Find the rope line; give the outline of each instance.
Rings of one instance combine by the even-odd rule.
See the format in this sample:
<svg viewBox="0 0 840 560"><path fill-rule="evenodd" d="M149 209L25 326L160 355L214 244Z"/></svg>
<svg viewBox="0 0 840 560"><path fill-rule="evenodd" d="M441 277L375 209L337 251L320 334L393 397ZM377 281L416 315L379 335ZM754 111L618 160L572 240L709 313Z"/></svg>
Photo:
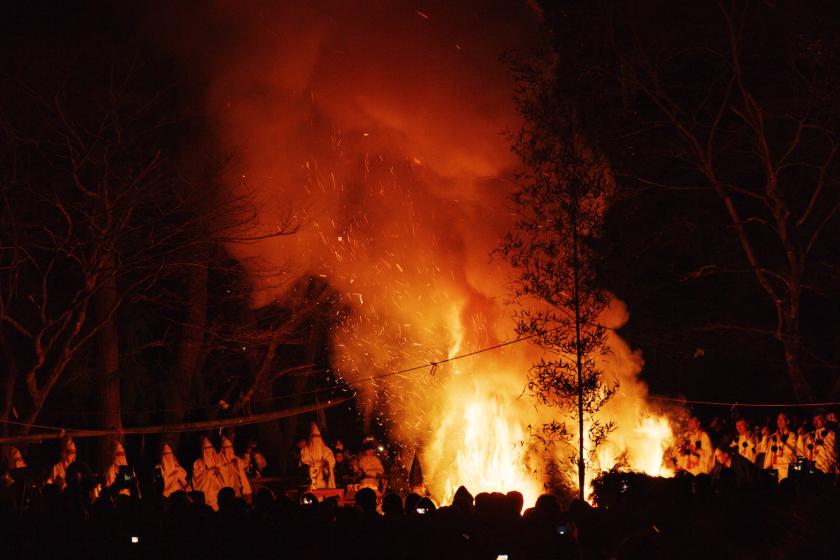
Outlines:
<svg viewBox="0 0 840 560"><path fill-rule="evenodd" d="M441 364L473 356L537 337L538 333L506 341L470 352L435 361L428 362L398 371L386 373L346 382L351 385L359 384L396 375L411 373L430 367L434 368ZM161 429L166 433L166 427L158 426L147 428L127 428L120 431L82 429L32 424L0 419L0 423L56 431L62 434L66 433L71 435L75 433L79 437L84 437L82 433L93 437L120 434L160 433ZM342 386L336 385L331 387L319 388L313 390L279 396L278 399L317 394L332 390L344 390ZM22 436L18 438L0 438L0 442L11 441L20 441L24 438L45 439L57 436L53 434L37 434L33 436ZM243 425L243 421L239 419L223 419L215 422L212 427L216 427L228 425ZM332 406L347 401L351 397L346 397L328 406ZM207 422L196 422L195 424L204 426ZM215 408L217 405L202 408ZM202 427L197 429L207 429ZM190 431L186 429L182 431Z"/></svg>
<svg viewBox="0 0 840 560"><path fill-rule="evenodd" d="M429 368L434 372L439 365L470 357L529 340L565 327L561 326L542 333L536 333L501 342L497 344L447 358L434 361L428 361L412 367L353 380L344 380L347 385L356 385L394 376L412 373ZM648 396L647 399L659 401L686 404L729 407L756 407L779 408L808 407L823 407L840 405L840 402L802 403L748 403L693 400L681 398L654 396ZM0 419L0 423L57 431L61 433L72 432L106 435L136 433L152 433L143 431L146 428L126 429L121 432L65 428L53 426L30 424ZM253 400L249 402L275 402L283 399L318 394L334 390L343 391L347 389L340 384L316 389L283 395L269 399ZM150 409L138 411L125 411L125 414L134 414L170 411L174 409ZM208 405L184 410L187 411L214 409L220 405ZM593 323L585 323L586 325L617 332L615 328ZM231 421L236 425L234 418L216 421L216 423ZM348 396L339 402L349 400ZM41 437L46 434L36 434ZM8 438L0 438L1 441Z"/></svg>
<svg viewBox="0 0 840 560"><path fill-rule="evenodd" d="M385 373L347 382L349 384L357 384L397 375L409 373L427 368L435 368L441 364L446 363L480 354L484 352L491 351L537 337L540 334L534 334L502 342L492 346L478 349L474 351L435 361L430 361L423 364L398 371Z"/></svg>
<svg viewBox="0 0 840 560"><path fill-rule="evenodd" d="M59 439L67 435L75 438L131 435L177 433L256 424L302 414L339 405L350 400L350 396L341 399L276 411L225 419L193 422L174 425L161 425L125 428L120 430L108 429L83 429L63 428L52 426L38 426L42 428L58 431L58 433L44 433L4 437L0 437L0 444L18 442L42 441L52 439ZM27 425L22 423L0 420L2 422L19 425Z"/></svg>
<svg viewBox="0 0 840 560"><path fill-rule="evenodd" d="M779 408L812 407L824 407L840 405L840 402L797 403L756 403L726 402L694 400L670 397L648 396L647 399L660 401L673 402L684 404L692 404L727 407L756 407Z"/></svg>
<svg viewBox="0 0 840 560"><path fill-rule="evenodd" d="M488 347L480 348L474 351L434 361L430 361L398 371L384 373L354 380L343 380L347 385L355 385L393 376L411 373L427 368L435 368L441 364L473 356L538 337L538 333L505 341ZM276 402L280 400L296 397L314 395L333 390L345 390L340 384L300 392L287 394L265 399L251 399L250 403L259 403ZM126 415L184 410L186 412L206 410L210 410L220 407L217 404L183 409L161 409L127 410L122 412ZM43 409L42 413L74 415L78 413L68 410L62 411ZM29 425L24 423L14 423L18 425ZM32 427L41 427L33 424ZM562 327L548 331L558 330ZM14 422L4 421L8 423Z"/></svg>

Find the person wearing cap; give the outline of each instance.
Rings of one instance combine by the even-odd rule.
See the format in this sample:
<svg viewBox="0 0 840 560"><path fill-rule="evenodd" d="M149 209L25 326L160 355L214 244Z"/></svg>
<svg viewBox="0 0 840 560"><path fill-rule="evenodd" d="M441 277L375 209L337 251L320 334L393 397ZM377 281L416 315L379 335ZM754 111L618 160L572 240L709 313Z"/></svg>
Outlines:
<svg viewBox="0 0 840 560"><path fill-rule="evenodd" d="M787 477L790 464L796 462L798 441L797 435L789 427L789 421L787 416L784 412L780 412L777 417L777 430L768 437L765 453L764 469L775 469L778 473L778 479L781 480Z"/></svg>
<svg viewBox="0 0 840 560"><path fill-rule="evenodd" d="M333 452L326 445L316 424L313 421L310 426L310 435L306 445L301 450L300 461L309 466L309 472L311 480L311 489L335 488L334 470L335 462L335 458Z"/></svg>
<svg viewBox="0 0 840 560"><path fill-rule="evenodd" d="M60 461L54 465L48 478L47 483L57 485L62 491L67 485L66 481L67 473L67 468L75 461L77 454L75 443L69 436L63 442Z"/></svg>
<svg viewBox="0 0 840 560"><path fill-rule="evenodd" d="M107 468L105 473L104 488L109 488L117 482L120 469L120 467L128 467L125 450L122 444L118 440L114 445L112 453L112 462ZM128 487L123 487L119 489L119 494L130 495L130 491Z"/></svg>
<svg viewBox="0 0 840 560"><path fill-rule="evenodd" d="M815 413L812 421L814 430L804 435L801 440L800 447L800 454L808 460L813 461L817 469L826 474L833 474L837 472L837 457L835 449L836 435L834 431L828 428L826 422L825 411L820 410Z"/></svg>
<svg viewBox="0 0 840 560"><path fill-rule="evenodd" d="M163 483L162 496L167 497L177 491L187 491L190 487L187 477L187 471L180 465L171 448L166 442L162 446L159 467L161 472Z"/></svg>
<svg viewBox="0 0 840 560"><path fill-rule="evenodd" d="M758 443L752 431L750 430L746 420L741 418L736 421L736 435L731 442L729 451L736 453L748 460L754 463L757 455L757 447Z"/></svg>
<svg viewBox="0 0 840 560"><path fill-rule="evenodd" d="M679 466L684 470L696 475L701 474L709 474L712 470L714 466L714 458L711 440L707 433L701 428L700 421L696 416L692 416L689 420L687 433L683 436L680 448L681 461Z"/></svg>
<svg viewBox="0 0 840 560"><path fill-rule="evenodd" d="M222 461L210 441L207 437L203 437L201 441L201 456L193 463L193 489L204 493L204 503L209 506L214 510L218 509L217 499L218 493L225 485L222 472Z"/></svg>
<svg viewBox="0 0 840 560"><path fill-rule="evenodd" d="M226 437L222 437L221 444L220 457L222 461L222 477L226 486L233 488L237 497L245 497L250 500L252 492L250 484L245 471L243 462L234 452L234 448L231 440Z"/></svg>

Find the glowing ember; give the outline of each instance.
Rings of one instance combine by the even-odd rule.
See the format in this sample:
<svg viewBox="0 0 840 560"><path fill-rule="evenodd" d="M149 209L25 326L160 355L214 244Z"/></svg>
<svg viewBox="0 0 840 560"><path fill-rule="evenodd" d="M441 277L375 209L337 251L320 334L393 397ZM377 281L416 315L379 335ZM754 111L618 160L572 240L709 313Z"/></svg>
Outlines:
<svg viewBox="0 0 840 560"><path fill-rule="evenodd" d="M322 10L301 3L279 3L255 16L235 3L214 3L206 29L232 29L226 48L207 61L216 74L208 93L208 109L215 116L220 153L237 154L226 180L236 194L254 195L259 209L253 232L258 238L288 218L299 228L295 234L229 248L251 275L255 307L284 298L309 298L302 286L314 278L337 295L321 308L331 315L333 368L358 391L359 404L369 425L376 421L388 430L388 438L420 449L428 487L444 503L462 483L472 492L519 490L529 506L544 487L543 458L529 453L529 430L563 418L560 411L538 407L525 392L529 367L540 358L540 350L526 342L447 364L446 358L492 346L515 336L511 310L504 303L511 273L505 265L488 258L512 223L509 198L518 163L500 130L517 130L510 71L499 60L499 52L526 46L538 36L539 19L526 3L509 3L505 16L476 25L474 12L445 4L407 19L401 3L382 3L361 11L354 3L337 3L326 10L333 15L326 23ZM619 424L598 463L608 469L626 448L631 468L659 473L658 448L665 433L662 419L650 419L644 404L645 388L636 378L643 360L612 333L606 372L621 382L621 393L603 412L602 418ZM620 303L615 301L603 323L618 329L628 318ZM411 374L390 375L410 368Z"/></svg>

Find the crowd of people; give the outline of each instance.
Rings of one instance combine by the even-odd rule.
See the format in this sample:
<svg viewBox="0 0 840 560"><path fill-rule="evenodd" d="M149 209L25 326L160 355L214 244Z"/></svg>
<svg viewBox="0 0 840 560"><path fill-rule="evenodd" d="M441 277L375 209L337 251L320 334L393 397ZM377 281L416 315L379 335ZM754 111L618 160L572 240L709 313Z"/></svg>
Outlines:
<svg viewBox="0 0 840 560"><path fill-rule="evenodd" d="M391 470L387 473L378 452L385 450L371 438L365 439L361 453L353 456L338 439L332 448L326 445L316 424L311 423L309 437L299 439L291 457L291 475L286 479L287 487L299 492L341 489L353 494L362 488L371 488L379 495L390 486L405 490L406 474L399 461L390 461ZM218 451L208 437L201 438L199 455L188 470L181 466L171 446L166 441L161 445L159 457L154 468L151 490L165 498L179 491L200 492L206 505L216 510L218 493L225 487L232 488L234 495L251 503L253 495L251 480L258 480L268 465L266 458L258 449L255 441L251 441L242 455L236 455L231 437L221 436ZM77 453L76 444L70 436L62 440L59 458L45 477L36 475L36 470L29 469L19 448L11 445L3 446L0 467L3 485L12 486L16 476L38 484L53 486L63 492L71 478L93 481L89 490L92 499L97 499L103 493L129 495L140 492L140 485L133 466L127 460L125 447L118 441L114 443L110 462L100 475L93 473L86 463L76 462Z"/></svg>
<svg viewBox="0 0 840 560"><path fill-rule="evenodd" d="M386 491L380 498L372 488L359 488L354 504L342 506L334 496L319 501L306 492L299 499L261 486L254 494L251 505L230 486L218 490L216 510L206 503L202 491L175 490L170 495L104 492L94 500L83 478L74 477L71 468L63 492L51 483L28 495L17 484L0 490L0 555L4 558L181 558L288 558L390 560L449 559L669 559L834 558L840 546L840 521L835 511L840 496L833 478L818 472L814 477L789 476L779 484L766 480L751 488L739 488L725 472L716 480L703 473L695 476L685 471L673 478L659 479L631 473L608 473L596 480L597 508L577 499L562 508L553 495L542 495L532 507L524 508L519 492L471 494L466 488L459 488L451 503L438 506L427 497Z"/></svg>
<svg viewBox="0 0 840 560"><path fill-rule="evenodd" d="M678 437L677 445L666 453L665 460L667 466L696 475L707 474L717 477L723 468L728 468L737 473L740 484L753 483L761 470L776 481L781 481L788 477L792 470L801 470L832 475L838 474L838 458L837 420L834 413L819 409L808 419L792 420L787 412L779 412L775 418L775 426L756 424L751 426L746 418L740 417L734 419L734 430L728 428L720 418L715 418L711 423L713 436L704 428L696 416L690 417L686 431Z"/></svg>
<svg viewBox="0 0 840 560"><path fill-rule="evenodd" d="M368 438L355 456L338 439L328 446L314 423L292 451L293 488L284 490L259 483L267 462L254 441L238 456L230 438L221 437L217 449L207 437L200 441L200 454L189 470L180 465L170 445L162 444L152 484L139 485L123 444L114 444L111 463L99 477L77 458L76 444L69 438L63 441L59 459L40 481L19 474L27 471L24 457L16 447L4 446L0 494L0 554L3 558L78 557L227 558L240 555L256 558L461 558L514 559L701 558L833 558L840 546L835 423L831 414L819 410L807 421L777 414L775 430L752 426L743 418L733 419L733 430L716 418L704 429L694 417L667 458L678 469L675 478L661 479L617 471L602 474L594 482L594 507L583 501L562 502L547 493L530 508L518 492L470 494L468 488L459 488L451 503L438 505L416 487L394 483L393 463L380 460L383 448ZM328 493L330 489L345 490L340 496ZM403 471L398 478L412 479Z"/></svg>

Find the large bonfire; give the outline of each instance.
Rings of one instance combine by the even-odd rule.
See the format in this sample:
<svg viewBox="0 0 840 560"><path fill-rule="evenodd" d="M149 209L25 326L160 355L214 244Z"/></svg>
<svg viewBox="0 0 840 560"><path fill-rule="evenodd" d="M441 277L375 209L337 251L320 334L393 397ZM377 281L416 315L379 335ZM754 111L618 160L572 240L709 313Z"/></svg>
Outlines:
<svg viewBox="0 0 840 560"><path fill-rule="evenodd" d="M390 438L421 452L428 488L438 500L447 501L460 484L475 492L520 490L530 504L546 488L546 459L565 460L570 450L556 445L550 457L533 445L531 434L543 424L558 419L558 411L539 407L525 390L530 366L541 351L529 342L502 345L514 338L514 326L506 300L512 271L489 255L512 224L509 197L517 164L502 130L518 126L512 100L513 84L498 56L503 49L527 44L539 25L538 16L524 4L514 3L490 17L452 6L422 13L401 3L383 3L360 10L341 2L324 2L322 6L264 8L245 15L235 4L218 3L205 16L208 29L229 28L226 52L210 59L208 67L215 76L208 98L209 110L218 117L218 138L224 149L238 154L230 186L256 193L262 209L256 227L264 232L290 216L300 227L298 234L234 249L255 275L255 305L263 305L303 276L319 277L339 293L347 313L336 318L333 340L335 368L357 391L366 415L387 425ZM667 421L647 408L645 387L637 379L643 360L610 330L610 353L603 368L622 385L601 415L619 427L590 460L595 471L612 468L620 459L628 468L661 475L662 447L671 435ZM614 300L601 321L616 329L629 319L621 302ZM186 44L204 44L193 36Z"/></svg>

